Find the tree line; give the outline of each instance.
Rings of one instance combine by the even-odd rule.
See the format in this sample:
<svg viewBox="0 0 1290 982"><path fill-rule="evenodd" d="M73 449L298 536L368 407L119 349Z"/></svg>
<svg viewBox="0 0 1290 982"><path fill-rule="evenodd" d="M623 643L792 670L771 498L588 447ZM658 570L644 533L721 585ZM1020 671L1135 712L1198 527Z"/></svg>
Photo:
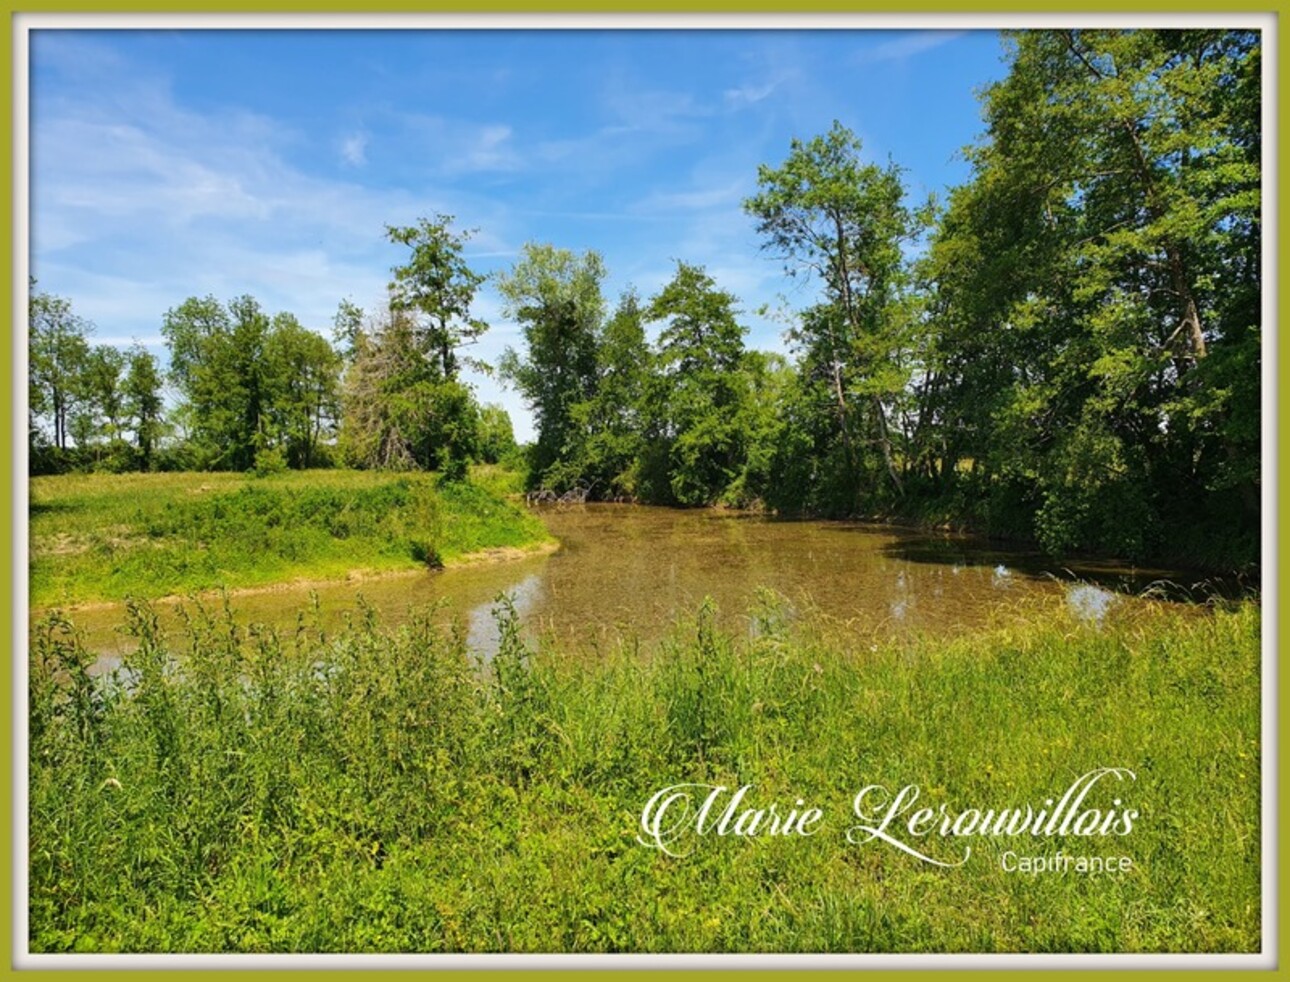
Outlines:
<svg viewBox="0 0 1290 982"><path fill-rule="evenodd" d="M830 516L892 514L971 525L999 535L1034 539L1053 554L1088 548L1134 557L1171 554L1224 564L1258 556L1261 268L1260 181L1260 44L1257 32L1206 30L1042 30L1006 34L1008 74L981 94L986 132L965 152L972 174L943 201L911 202L900 167L866 160L858 137L841 125L791 145L781 162L763 165L744 207L764 248L811 297L787 326L790 357L748 349L739 301L700 266L678 261L672 280L649 298L629 289L609 304L601 256L533 243L495 283L524 340L495 366L531 407L538 434L525 459L533 488L590 488L590 496L680 505L726 504ZM459 374L485 325L470 313L482 277L463 260L464 234L441 215L386 234L409 251L377 313L341 304L331 343L285 314L269 317L248 297L225 305L193 298L168 313L163 326L171 361L165 373L140 349L118 354L69 342L67 303L37 294L32 305L33 453L92 447L130 433L134 466L154 466L163 425L157 389L164 376L182 397L169 419L194 466L248 468L260 463L430 468L461 475L468 461L509 452L509 419L478 404ZM74 363L75 385L56 381Z"/></svg>
<svg viewBox="0 0 1290 982"><path fill-rule="evenodd" d="M481 405L460 378L461 348L487 328L468 314L475 290L483 279L461 260L466 234L454 234L443 216L406 228L387 226L387 237L411 247L411 262L394 270L385 309L369 316L347 299L338 306L331 338L305 327L289 311L270 315L254 297L243 295L223 304L214 297L190 297L164 314L161 331L169 357L164 370L155 356L137 344L128 351L91 343L93 326L75 314L68 300L32 289L29 322L29 443L32 474L73 470L237 470L262 472L336 466L434 469L459 478L470 461L497 462L517 453L510 416L497 405ZM166 389L175 397L167 408Z"/></svg>

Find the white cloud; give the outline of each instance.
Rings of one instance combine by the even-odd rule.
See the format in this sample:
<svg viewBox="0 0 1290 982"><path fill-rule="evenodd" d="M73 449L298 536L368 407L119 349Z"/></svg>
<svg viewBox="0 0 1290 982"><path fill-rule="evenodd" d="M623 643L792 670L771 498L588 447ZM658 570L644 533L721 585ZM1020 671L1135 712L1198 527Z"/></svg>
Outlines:
<svg viewBox="0 0 1290 982"><path fill-rule="evenodd" d="M342 161L350 167L362 167L366 162L366 151L368 139L364 133L355 133L344 138L341 143L340 152Z"/></svg>
<svg viewBox="0 0 1290 982"><path fill-rule="evenodd" d="M687 120L710 115L713 110L700 104L691 93L648 88L639 84L636 80L619 77L608 80L602 89L601 102L621 125L633 130L653 132L663 132L684 126Z"/></svg>

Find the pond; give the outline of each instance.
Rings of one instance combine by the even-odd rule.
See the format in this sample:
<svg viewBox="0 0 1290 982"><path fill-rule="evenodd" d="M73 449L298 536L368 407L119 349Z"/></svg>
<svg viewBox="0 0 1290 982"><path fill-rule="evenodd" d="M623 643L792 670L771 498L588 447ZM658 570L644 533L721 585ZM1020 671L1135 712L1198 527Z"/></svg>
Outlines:
<svg viewBox="0 0 1290 982"><path fill-rule="evenodd" d="M971 538L851 522L787 521L717 510L680 510L631 505L544 506L540 513L562 545L553 554L349 582L291 585L233 595L232 604L242 622L256 621L289 631L316 591L325 626L357 610L359 595L387 623L398 622L412 606L442 602L445 618L458 618L473 649L488 656L498 643L493 611L499 594L508 594L531 637L545 632L590 651L633 635L649 643L711 597L725 626L748 631L750 608L772 595L784 614L833 626L858 640L912 633L954 634L986 624L993 617L1037 598L1067 604L1080 615L1097 620L1149 602L1138 596L1160 580L1188 586L1196 579L1167 570L1135 569L1107 563L1055 564L1036 554L1002 548ZM116 630L125 619L121 605L102 605L73 612L73 618L108 665L130 645ZM162 624L174 619L173 604L162 603Z"/></svg>

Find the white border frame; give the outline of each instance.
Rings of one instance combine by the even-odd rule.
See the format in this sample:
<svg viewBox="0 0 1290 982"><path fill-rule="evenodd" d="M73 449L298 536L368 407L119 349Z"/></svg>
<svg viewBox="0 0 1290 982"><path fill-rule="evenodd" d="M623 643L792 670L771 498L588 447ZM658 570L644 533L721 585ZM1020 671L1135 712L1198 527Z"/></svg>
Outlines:
<svg viewBox="0 0 1290 982"><path fill-rule="evenodd" d="M1088 969L1190 970L1270 969L1277 968L1279 855L1277 835L1278 705L1277 420L1278 294L1278 15L1268 14L972 14L968 13L884 14L460 13L308 14L17 13L13 17L13 229L12 390L14 470L12 651L13 833L12 951L14 969L112 970L255 969L734 969ZM418 29L567 30L571 29L782 30L998 29L1059 27L1242 27L1262 31L1262 310L1261 527L1263 616L1261 627L1261 795L1261 952L1257 954L619 954L299 954L33 954L29 952L27 821L27 673L28 597L26 544L28 540L27 363L26 326L29 285L29 34L40 29Z"/></svg>

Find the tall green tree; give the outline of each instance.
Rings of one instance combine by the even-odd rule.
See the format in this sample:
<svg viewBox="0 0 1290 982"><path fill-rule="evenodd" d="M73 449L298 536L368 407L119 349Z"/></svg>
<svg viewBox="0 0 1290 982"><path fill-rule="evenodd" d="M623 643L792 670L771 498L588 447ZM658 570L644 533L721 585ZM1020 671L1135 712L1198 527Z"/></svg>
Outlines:
<svg viewBox="0 0 1290 982"><path fill-rule="evenodd" d="M355 356L358 340L363 331L365 314L362 308L347 298L341 301L333 318L333 327L332 340L339 355L347 364Z"/></svg>
<svg viewBox="0 0 1290 982"><path fill-rule="evenodd" d="M479 429L478 452L479 459L485 463L496 464L510 458L515 452L517 448L512 421L508 413L502 406L495 404L483 404L479 411Z"/></svg>
<svg viewBox="0 0 1290 982"><path fill-rule="evenodd" d="M598 341L605 305L600 286L606 273L600 256L592 251L578 256L570 251L543 244L525 244L521 258L510 271L499 276L498 287L506 305L507 314L520 323L525 345L522 353L508 347L499 364L500 375L524 397L535 416L538 431L529 478L538 487L548 482L571 483L556 471L555 464L578 457L587 432L578 422L575 407L590 400L596 391Z"/></svg>
<svg viewBox="0 0 1290 982"><path fill-rule="evenodd" d="M658 364L663 378L659 436L667 442L669 486L674 501L684 505L712 504L719 500L741 470L745 450L740 401L741 369L744 355L743 338L745 330L737 321L735 296L720 289L702 267L678 261L676 275L650 302L644 313L648 320L665 322L658 339Z"/></svg>
<svg viewBox="0 0 1290 982"><path fill-rule="evenodd" d="M141 346L135 345L126 353L127 363L122 385L123 406L128 426L133 433L140 466L144 470L151 469L154 452L163 433L163 377L156 358Z"/></svg>
<svg viewBox="0 0 1290 982"><path fill-rule="evenodd" d="M74 313L70 300L35 290L33 281L29 304L29 362L31 429L33 435L39 433L42 419L48 421L53 446L60 450L66 450L69 437L69 423L79 404L83 387L81 380L90 354L89 336L94 326Z"/></svg>
<svg viewBox="0 0 1290 982"><path fill-rule="evenodd" d="M333 434L339 412L339 374L341 358L324 337L303 327L292 314L280 313L274 317L264 346L265 372L268 379L270 416L274 442L284 448L289 467L306 468L318 466L321 443Z"/></svg>
<svg viewBox="0 0 1290 982"><path fill-rule="evenodd" d="M642 494L641 462L645 447L648 384L657 363L645 337L643 309L635 292L629 289L622 296L614 312L604 323L596 342L596 373L593 395L573 408L574 424L584 435L576 468L581 484L593 488L597 497L634 499Z"/></svg>
<svg viewBox="0 0 1290 982"><path fill-rule="evenodd" d="M123 429L124 401L121 383L126 363L125 353L112 345L95 345L90 348L76 383L78 391L78 408L71 421L71 432L79 447L95 447L96 459L100 454L102 446L121 442Z"/></svg>
<svg viewBox="0 0 1290 982"><path fill-rule="evenodd" d="M264 355L272 321L253 297L241 295L222 307L214 298L191 298L166 313L161 330L170 350L170 376L184 398L192 425L190 439L203 465L215 469L248 470L255 462L256 453L270 445L268 409L272 382Z"/></svg>
<svg viewBox="0 0 1290 982"><path fill-rule="evenodd" d="M903 182L895 164L883 167L863 161L860 140L837 121L827 133L807 141L793 140L787 159L778 167L759 167L759 192L743 203L764 239L764 248L782 258L789 276L804 275L818 280L824 290L823 304L803 317L790 339L832 396L835 434L841 445L855 508L867 470L866 448L877 447L890 484L897 493L903 490L892 425L893 404L910 380L910 367L899 357L910 324L902 315L901 296L908 280L908 266L901 248L918 236L927 218L925 210L916 213L905 207Z"/></svg>
<svg viewBox="0 0 1290 982"><path fill-rule="evenodd" d="M935 346L943 384L937 396L950 457L970 456L992 495L1013 496L1034 514L1035 533L1054 552L1084 546L1137 555L1207 524L1250 536L1257 527L1257 426L1259 322L1259 49L1257 35L1246 31L1059 31L1010 34L1009 74L984 94L987 138L969 153L974 179L954 195L932 251L931 269L938 290Z"/></svg>
<svg viewBox="0 0 1290 982"><path fill-rule="evenodd" d="M465 477L467 461L477 453L479 410L471 391L462 381L443 379L438 362L428 359L413 317L405 309L391 305L357 335L352 361L345 373L342 394L341 450L346 460L356 467L396 469L434 469L451 478Z"/></svg>
<svg viewBox="0 0 1290 982"><path fill-rule="evenodd" d="M452 228L453 216L439 215L432 218L421 218L412 226L386 226L389 241L407 246L411 251L408 262L394 267L389 289L391 307L412 315L417 339L427 358L435 362L440 377L449 383L457 379L460 359L458 348L475 342L487 329L487 324L470 313L475 294L484 277L471 269L464 257L464 247L471 233L453 233Z"/></svg>
<svg viewBox="0 0 1290 982"><path fill-rule="evenodd" d="M484 278L469 267L463 251L471 233L452 231L452 216L438 215L409 226L386 226L387 239L410 248L408 261L393 267L389 285L388 318L360 344L356 343L362 314L351 304L343 303L337 317L338 336L344 339L352 361L348 403L356 412L349 428L349 450L370 465L419 467L439 470L445 477L464 478L468 461L477 451L479 408L470 387L459 379L462 366L470 361L459 350L477 341L488 325L471 313L475 295ZM489 367L475 361L475 367L488 372Z"/></svg>

